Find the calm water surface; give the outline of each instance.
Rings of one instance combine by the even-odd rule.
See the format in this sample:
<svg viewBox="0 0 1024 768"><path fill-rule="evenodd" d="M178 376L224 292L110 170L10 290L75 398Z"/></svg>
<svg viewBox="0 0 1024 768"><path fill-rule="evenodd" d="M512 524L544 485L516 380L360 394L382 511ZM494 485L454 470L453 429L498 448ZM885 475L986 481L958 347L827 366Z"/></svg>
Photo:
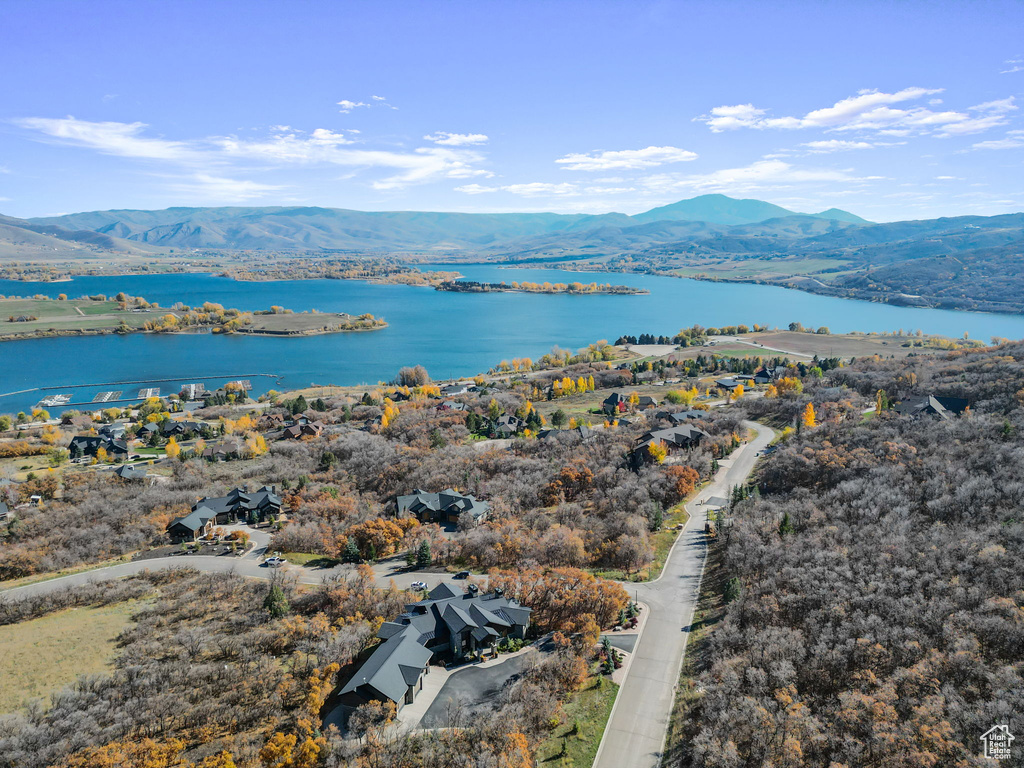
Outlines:
<svg viewBox="0 0 1024 768"><path fill-rule="evenodd" d="M1024 338L1024 316L1001 315L906 308L826 297L768 286L703 282L661 277L459 265L455 267L468 279L486 281L608 282L647 288L649 296L579 296L506 293L466 294L438 292L428 288L332 280L249 283L196 274L78 278L64 283L27 283L0 280L0 294L28 296L130 293L169 307L178 301L194 306L208 300L244 310L266 309L275 304L295 310L371 313L388 321L389 327L381 331L292 338L217 336L210 334L144 335L38 339L0 343L0 412L22 411L52 392L74 393L74 402L88 402L99 389L120 389L133 398L140 385L64 389L68 386L123 381L155 382L163 378L206 382L208 387L240 374L250 378L256 391L322 384L370 383L392 378L402 365L423 364L435 378L470 375L511 357L539 357L555 345L575 349L599 339L613 340L623 333L671 333L695 323L710 326L759 323L783 328L795 320L811 326L827 325L834 332L916 329L953 336ZM58 387L52 391L2 394L40 387ZM163 383L163 393L179 390L180 383ZM253 377L264 372L282 378Z"/></svg>

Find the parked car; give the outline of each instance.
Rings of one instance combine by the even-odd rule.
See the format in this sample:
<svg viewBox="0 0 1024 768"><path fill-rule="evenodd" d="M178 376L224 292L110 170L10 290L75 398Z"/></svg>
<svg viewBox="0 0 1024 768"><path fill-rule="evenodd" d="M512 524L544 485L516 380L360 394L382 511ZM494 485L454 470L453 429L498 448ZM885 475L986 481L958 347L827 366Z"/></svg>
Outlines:
<svg viewBox="0 0 1024 768"><path fill-rule="evenodd" d="M414 591L427 591L427 584L422 581L415 581L410 585L410 589Z"/></svg>
<svg viewBox="0 0 1024 768"><path fill-rule="evenodd" d="M467 579L471 575L469 570L464 570L455 574L454 579Z"/></svg>
<svg viewBox="0 0 1024 768"><path fill-rule="evenodd" d="M265 559L265 564L269 567L275 568L280 567L284 565L286 561L284 558L277 556L273 556Z"/></svg>
<svg viewBox="0 0 1024 768"><path fill-rule="evenodd" d="M479 587L475 584L469 584L467 588L467 591L471 594L475 594L479 591Z"/></svg>

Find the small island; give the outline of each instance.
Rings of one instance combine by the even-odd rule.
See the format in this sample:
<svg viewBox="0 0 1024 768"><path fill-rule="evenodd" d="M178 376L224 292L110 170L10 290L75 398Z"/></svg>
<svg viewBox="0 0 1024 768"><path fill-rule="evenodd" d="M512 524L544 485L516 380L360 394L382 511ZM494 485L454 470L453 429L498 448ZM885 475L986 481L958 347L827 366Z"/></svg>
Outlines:
<svg viewBox="0 0 1024 768"><path fill-rule="evenodd" d="M585 284L580 282L562 283L505 282L497 283L483 283L472 281L460 281L448 280L437 285L436 290L442 291L472 293L503 292L517 292L551 294L592 295L637 295L648 294L649 290L622 285L600 284L593 282Z"/></svg>
<svg viewBox="0 0 1024 768"><path fill-rule="evenodd" d="M69 299L64 293L56 298L39 295L30 298L0 297L0 341L42 337L142 333L211 332L217 334L237 333L274 336L303 336L329 333L374 330L386 327L385 321L368 313L356 316L345 313L330 313L315 311L297 313L279 306L253 312L247 312L210 302L194 307L178 303L170 308L161 308L157 303L121 293L112 298L98 295Z"/></svg>

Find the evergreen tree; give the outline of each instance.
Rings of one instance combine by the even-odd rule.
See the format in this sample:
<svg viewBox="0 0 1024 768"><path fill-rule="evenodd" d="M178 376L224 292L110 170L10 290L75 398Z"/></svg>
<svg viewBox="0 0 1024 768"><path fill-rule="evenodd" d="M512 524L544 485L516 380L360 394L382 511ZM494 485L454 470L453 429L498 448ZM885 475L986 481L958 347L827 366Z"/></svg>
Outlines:
<svg viewBox="0 0 1024 768"><path fill-rule="evenodd" d="M343 562L348 563L357 563L361 560L358 546L355 540L350 538L347 542L342 555Z"/></svg>
<svg viewBox="0 0 1024 768"><path fill-rule="evenodd" d="M425 539L420 542L417 553L416 560L416 565L419 567L429 567L432 563L432 558L430 541Z"/></svg>
<svg viewBox="0 0 1024 768"><path fill-rule="evenodd" d="M741 585L738 577L731 577L725 584L723 591L723 599L726 604L730 603L739 598L741 591Z"/></svg>
<svg viewBox="0 0 1024 768"><path fill-rule="evenodd" d="M649 514L649 525L652 532L660 531L663 525L664 519L663 511L660 504L654 503Z"/></svg>
<svg viewBox="0 0 1024 768"><path fill-rule="evenodd" d="M551 414L551 421L554 426L558 428L562 428L567 423L568 419L567 414L562 409L558 409Z"/></svg>
<svg viewBox="0 0 1024 768"><path fill-rule="evenodd" d="M784 537L794 532L795 530L788 512L785 512L780 523L778 528L780 536Z"/></svg>
<svg viewBox="0 0 1024 768"><path fill-rule="evenodd" d="M326 404L322 398L317 398L313 403L311 407L314 411L321 412L326 412L328 409Z"/></svg>
<svg viewBox="0 0 1024 768"><path fill-rule="evenodd" d="M281 586L275 583L271 587L263 602L263 606L273 618L281 618L287 614L290 610L290 606L288 601Z"/></svg>

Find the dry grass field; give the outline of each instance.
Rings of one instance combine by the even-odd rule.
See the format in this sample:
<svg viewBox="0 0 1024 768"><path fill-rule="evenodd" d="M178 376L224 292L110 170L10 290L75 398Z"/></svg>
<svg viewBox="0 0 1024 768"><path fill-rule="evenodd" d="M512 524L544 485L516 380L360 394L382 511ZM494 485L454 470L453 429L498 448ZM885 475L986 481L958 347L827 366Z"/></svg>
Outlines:
<svg viewBox="0 0 1024 768"><path fill-rule="evenodd" d="M50 693L73 682L80 675L106 672L115 649L115 640L139 606L135 601L110 606L72 609L29 621L0 627L0 657L3 661L4 672L0 677L0 713L15 711L34 699L46 699Z"/></svg>

